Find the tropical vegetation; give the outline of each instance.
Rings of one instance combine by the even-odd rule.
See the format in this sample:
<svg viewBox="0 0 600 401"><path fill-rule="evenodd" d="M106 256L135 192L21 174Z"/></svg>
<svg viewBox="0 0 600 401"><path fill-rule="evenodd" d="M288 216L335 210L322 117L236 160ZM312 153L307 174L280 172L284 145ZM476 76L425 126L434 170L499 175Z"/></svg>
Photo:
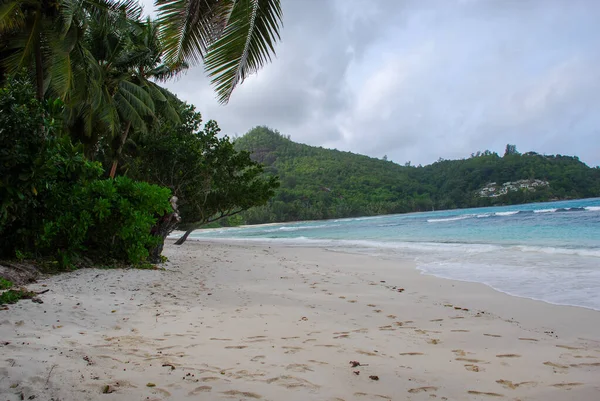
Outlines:
<svg viewBox="0 0 600 401"><path fill-rule="evenodd" d="M265 164L265 175L279 177L282 185L267 204L244 212L233 224L249 224L350 217L499 205L600 196L600 168L590 168L576 157L560 155L543 155L532 152L520 154L514 145L509 145L502 156L490 151L477 152L462 160L441 160L426 166L400 165L387 160L297 143L276 131L265 127L256 127L234 142L238 150L249 151L254 160ZM549 185L518 189L499 196L481 196L480 190L490 183L499 185L520 180L538 180Z"/></svg>
<svg viewBox="0 0 600 401"><path fill-rule="evenodd" d="M96 261L139 264L159 260L164 239L179 223L185 229L230 216L266 202L278 184L276 178L263 176L262 165L250 159L248 152L237 151L227 136L220 136L217 122L209 121L203 126L201 116L192 106L181 101L162 84L198 62L203 62L220 102L227 103L235 87L270 60L279 36L282 15L279 0L156 0L158 19L143 18L142 9L137 0L0 0L0 257L25 257L48 258L65 267Z"/></svg>

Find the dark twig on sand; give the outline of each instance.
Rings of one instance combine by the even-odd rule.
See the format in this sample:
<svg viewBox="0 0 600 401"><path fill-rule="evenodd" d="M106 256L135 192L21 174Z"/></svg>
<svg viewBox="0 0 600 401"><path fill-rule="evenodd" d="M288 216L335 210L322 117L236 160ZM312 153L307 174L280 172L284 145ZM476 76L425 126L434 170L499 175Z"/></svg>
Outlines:
<svg viewBox="0 0 600 401"><path fill-rule="evenodd" d="M48 374L47 379L45 383L45 388L48 385L50 378L51 375L53 370L57 365L55 363L51 368Z"/></svg>

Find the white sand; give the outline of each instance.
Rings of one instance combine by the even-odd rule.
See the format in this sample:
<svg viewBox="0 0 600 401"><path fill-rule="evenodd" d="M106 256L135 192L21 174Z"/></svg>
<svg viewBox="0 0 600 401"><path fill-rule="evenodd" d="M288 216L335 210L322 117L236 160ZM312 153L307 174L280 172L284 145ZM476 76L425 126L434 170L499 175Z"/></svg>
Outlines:
<svg viewBox="0 0 600 401"><path fill-rule="evenodd" d="M600 401L600 312L580 308L557 306L505 295L482 285L423 276L409 263L315 249L251 244L188 241L183 247L167 246L166 253L171 260L166 271L115 270L83 270L46 279L29 287L34 290L51 289L41 297L45 304L23 301L0 313L0 401L28 399L45 400L299 400L559 400ZM349 361L357 361L366 366L351 368ZM110 393L102 394L107 385Z"/></svg>

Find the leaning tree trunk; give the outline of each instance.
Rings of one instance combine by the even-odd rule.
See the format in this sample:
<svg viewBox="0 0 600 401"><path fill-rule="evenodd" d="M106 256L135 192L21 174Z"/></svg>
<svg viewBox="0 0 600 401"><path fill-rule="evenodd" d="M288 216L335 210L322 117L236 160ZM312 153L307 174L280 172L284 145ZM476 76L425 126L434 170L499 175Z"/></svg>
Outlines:
<svg viewBox="0 0 600 401"><path fill-rule="evenodd" d="M44 94L44 83L43 64L41 45L41 40L39 36L35 39L34 47L35 63L36 87L36 97L39 101L43 100Z"/></svg>
<svg viewBox="0 0 600 401"><path fill-rule="evenodd" d="M120 139L120 141L114 157L110 172L110 178L114 178L116 173L116 170L118 165L118 161L120 157L129 132L131 126L131 122L129 121L126 126L126 127Z"/></svg>
<svg viewBox="0 0 600 401"><path fill-rule="evenodd" d="M152 234L160 238L160 240L156 247L150 250L149 255L149 261L152 263L157 263L161 262L161 256L164 246L164 242L166 238L175 228L181 219L178 213L177 204L178 197L174 196L170 200L173 211L172 213L166 214L159 219L152 230Z"/></svg>
<svg viewBox="0 0 600 401"><path fill-rule="evenodd" d="M195 229L196 228L192 228L192 229L187 230L182 237L179 238L175 243L175 245L181 245L186 241L188 237Z"/></svg>

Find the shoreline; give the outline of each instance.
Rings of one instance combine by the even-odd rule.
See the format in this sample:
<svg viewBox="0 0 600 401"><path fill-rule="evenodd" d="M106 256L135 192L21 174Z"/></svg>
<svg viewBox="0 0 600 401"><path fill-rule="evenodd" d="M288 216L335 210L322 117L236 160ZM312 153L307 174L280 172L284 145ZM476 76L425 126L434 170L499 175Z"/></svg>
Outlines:
<svg viewBox="0 0 600 401"><path fill-rule="evenodd" d="M39 399L81 400L112 399L178 400L182 399L289 400L484 400L492 398L559 401L568 398L593 401L600 398L600 312L582 307L564 306L508 295L481 283L463 282L420 273L413 262L324 249L280 244L213 240L189 241L177 248L170 239L164 248L169 260L164 271L86 269L41 280L29 289L49 289L41 305L23 301L0 313L0 346L4 358L0 362L0 399L16 400L34 395ZM351 368L349 361L358 361L362 365Z"/></svg>
<svg viewBox="0 0 600 401"><path fill-rule="evenodd" d="M436 274L428 271L425 267L421 266L411 257L402 255L403 248L398 248L393 246L378 248L376 244L369 245L364 241L306 238L301 239L295 238L275 238L271 239L261 238L247 238L245 237L235 238L190 237L186 241L204 242L209 243L215 242L229 244L242 244L262 246L288 247L293 248L311 248L320 249L352 255L365 255L390 261L398 261L402 263L411 263L415 265L415 269L424 275L446 280L451 280L465 283L480 284L500 293L513 297L542 302L552 305L580 308L600 312L600 308L575 304L557 302L529 295L524 295L499 288L497 286L481 280L470 280ZM358 246L366 248L372 247L374 252L353 252L349 247L353 242ZM447 245L433 242L417 244L425 244L434 247L438 245L442 246ZM381 253L381 251L388 251L391 249L396 250L397 254ZM493 244L469 244L472 245L481 245L485 246L490 245L500 247L503 245ZM179 237L169 237L169 239L175 240ZM589 255L582 255L586 257Z"/></svg>

